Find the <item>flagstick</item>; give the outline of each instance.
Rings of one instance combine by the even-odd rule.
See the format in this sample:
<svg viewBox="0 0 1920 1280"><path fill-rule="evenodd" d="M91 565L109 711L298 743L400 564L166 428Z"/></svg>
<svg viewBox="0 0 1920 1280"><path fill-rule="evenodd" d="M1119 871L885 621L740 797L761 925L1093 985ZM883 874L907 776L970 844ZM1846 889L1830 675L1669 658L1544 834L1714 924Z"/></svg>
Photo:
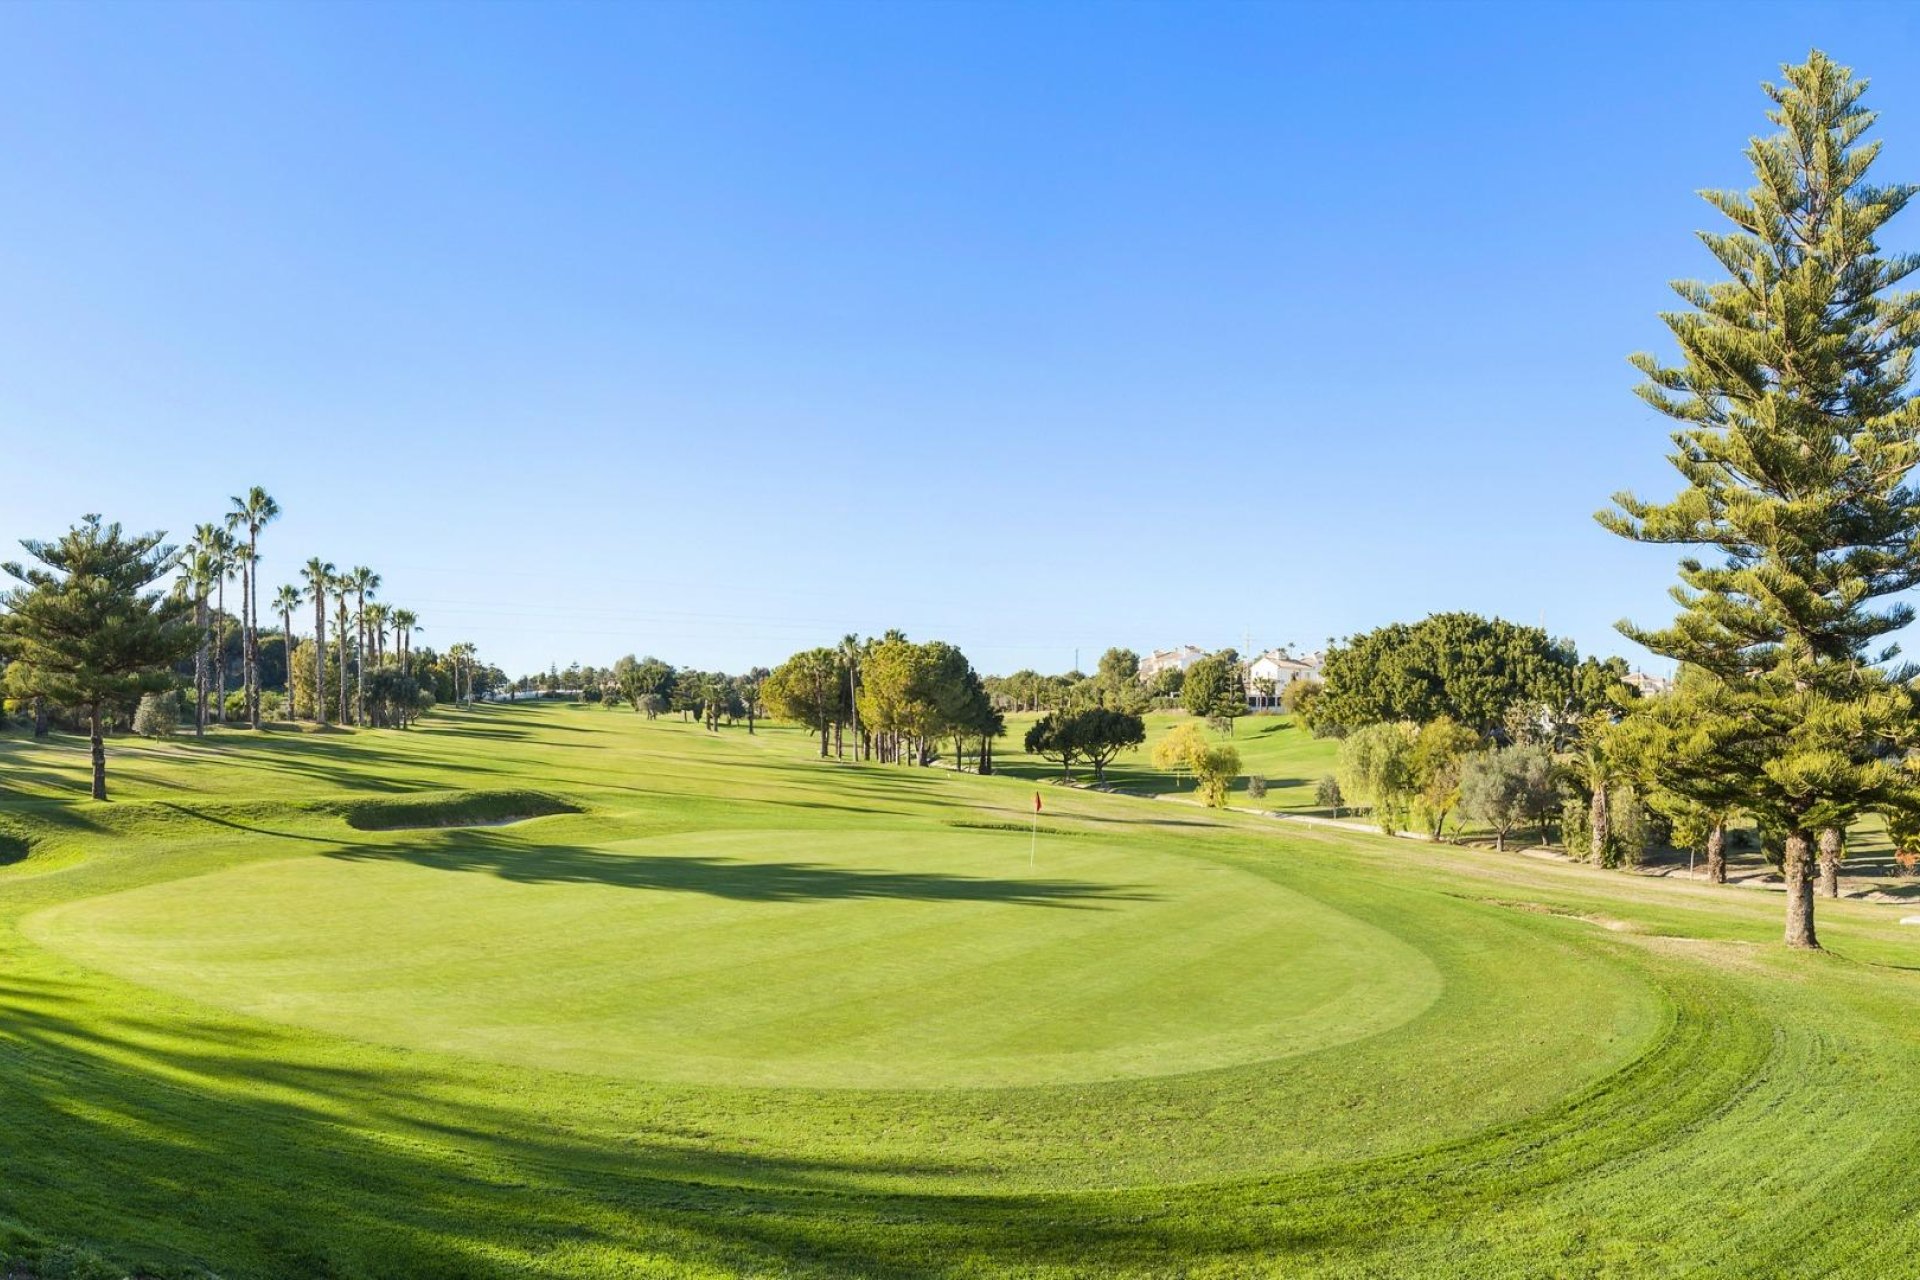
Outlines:
<svg viewBox="0 0 1920 1280"><path fill-rule="evenodd" d="M1033 818L1033 825L1030 843L1030 872L1034 870L1035 862L1035 855L1037 848L1037 828L1038 810L1036 809Z"/></svg>

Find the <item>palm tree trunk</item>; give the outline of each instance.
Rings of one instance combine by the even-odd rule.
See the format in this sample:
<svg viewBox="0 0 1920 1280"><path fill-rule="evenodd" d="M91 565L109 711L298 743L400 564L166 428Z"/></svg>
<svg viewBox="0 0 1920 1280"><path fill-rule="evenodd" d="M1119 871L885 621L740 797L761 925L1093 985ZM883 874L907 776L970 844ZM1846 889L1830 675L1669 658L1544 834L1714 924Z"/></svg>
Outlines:
<svg viewBox="0 0 1920 1280"><path fill-rule="evenodd" d="M290 720L294 718L295 712L293 705L293 648L292 613L287 609L283 614L285 649L286 683L286 705L282 712Z"/></svg>
<svg viewBox="0 0 1920 1280"><path fill-rule="evenodd" d="M224 644L226 633L224 603L224 572L218 581L217 588L215 659L215 714L217 722L222 725L226 724L225 679L226 674Z"/></svg>
<svg viewBox="0 0 1920 1280"><path fill-rule="evenodd" d="M1726 861L1725 857L1726 831L1724 824L1716 824L1709 833L1706 846L1707 876L1709 883L1718 884L1726 884Z"/></svg>
<svg viewBox="0 0 1920 1280"><path fill-rule="evenodd" d="M1595 863L1601 866L1610 866L1610 819L1605 784L1595 785L1590 808L1590 856Z"/></svg>
<svg viewBox="0 0 1920 1280"><path fill-rule="evenodd" d="M196 737L202 737L207 723L207 698L209 677L208 660L208 622L205 591L195 588L196 624L199 641L195 651Z"/></svg>
<svg viewBox="0 0 1920 1280"><path fill-rule="evenodd" d="M365 662L368 648L364 590L357 593L356 627L357 643L355 713L356 724L365 727Z"/></svg>
<svg viewBox="0 0 1920 1280"><path fill-rule="evenodd" d="M313 692L313 717L316 723L325 726L326 720L325 673L326 669L325 648L325 605L324 592L315 586L315 684Z"/></svg>
<svg viewBox="0 0 1920 1280"><path fill-rule="evenodd" d="M349 688L347 671L348 659L346 604L343 592L337 596L336 627L336 644L338 673L340 682L338 704L338 723L344 726L349 722L348 692Z"/></svg>
<svg viewBox="0 0 1920 1280"><path fill-rule="evenodd" d="M261 725L261 681L260 677L258 609L259 599L257 550L257 526L251 526L249 536L249 558L245 569L248 579L245 630L246 638L249 727L257 731Z"/></svg>

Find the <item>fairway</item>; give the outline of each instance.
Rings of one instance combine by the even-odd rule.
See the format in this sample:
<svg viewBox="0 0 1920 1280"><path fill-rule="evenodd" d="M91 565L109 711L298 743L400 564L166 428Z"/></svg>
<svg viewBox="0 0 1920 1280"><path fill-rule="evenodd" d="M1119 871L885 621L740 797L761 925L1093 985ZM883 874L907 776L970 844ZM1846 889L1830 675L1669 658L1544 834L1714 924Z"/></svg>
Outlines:
<svg viewBox="0 0 1920 1280"><path fill-rule="evenodd" d="M478 831L248 866L87 900L32 917L27 935L69 956L121 976L247 1013L404 1047L451 1050L501 1062L678 1082L865 1087L1022 1084L1165 1074L1269 1059L1367 1035L1411 1017L1439 993L1437 975L1417 950L1264 879L1221 866L1049 834L1045 868L1029 873L1026 833L771 831L666 835L599 846L527 845Z"/></svg>
<svg viewBox="0 0 1920 1280"><path fill-rule="evenodd" d="M1822 915L1832 955L1783 954L1773 894L1668 882L1001 777L817 759L817 739L781 726L722 729L601 709L536 705L439 711L411 733L226 733L118 751L114 803L83 802L85 742L0 737L0 993L0 1241L76 1242L158 1275L405 1277L849 1276L1893 1274L1920 1240L1920 1195L1909 1188L1920 1052L1916 941L1894 908L1842 901ZM1740 1212L1757 1183L1793 1188L1791 1213ZM1035 866L1027 867L1034 786L1045 794Z"/></svg>

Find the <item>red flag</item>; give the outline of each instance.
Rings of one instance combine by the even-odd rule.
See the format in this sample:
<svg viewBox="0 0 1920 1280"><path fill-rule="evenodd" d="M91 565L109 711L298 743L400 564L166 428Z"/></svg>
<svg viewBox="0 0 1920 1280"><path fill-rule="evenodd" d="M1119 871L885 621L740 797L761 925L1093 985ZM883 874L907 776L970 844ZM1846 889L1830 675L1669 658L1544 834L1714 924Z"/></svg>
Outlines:
<svg viewBox="0 0 1920 1280"><path fill-rule="evenodd" d="M1034 797L1034 809L1036 813L1042 811L1042 801L1040 793L1037 790Z"/></svg>

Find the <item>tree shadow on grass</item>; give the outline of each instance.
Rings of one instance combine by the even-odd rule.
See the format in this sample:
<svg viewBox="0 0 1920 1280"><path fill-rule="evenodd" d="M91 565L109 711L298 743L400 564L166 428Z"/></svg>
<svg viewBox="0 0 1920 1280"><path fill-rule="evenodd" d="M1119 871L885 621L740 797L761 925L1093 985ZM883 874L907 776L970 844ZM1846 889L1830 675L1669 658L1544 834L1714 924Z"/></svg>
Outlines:
<svg viewBox="0 0 1920 1280"><path fill-rule="evenodd" d="M439 870L483 873L526 884L595 884L656 891L700 893L734 900L777 903L857 899L980 902L1072 909L1111 909L1109 904L1159 900L1139 886L1053 878L980 877L930 871L869 870L798 861L737 859L684 853L617 853L586 846L534 845L482 831L463 830L436 841L341 847L325 856L346 861L403 861Z"/></svg>
<svg viewBox="0 0 1920 1280"><path fill-rule="evenodd" d="M862 1190L858 1179L876 1174L927 1179L930 1189L963 1166L846 1154L811 1157L726 1138L676 1118L702 1091L662 1089L622 1104L614 1115L556 1113L477 1071L432 1068L377 1048L343 1060L340 1045L250 1020L166 1011L126 1016L96 984L0 975L0 1151L6 1215L51 1242L97 1247L145 1274L206 1266L230 1277L402 1277L436 1280L670 1272L898 1276L977 1271L984 1258L1003 1268L1084 1261L1087 1254L1190 1257L1218 1242L1188 1216L1144 1215L1107 1197L888 1195ZM781 1124L782 1099L729 1094Z"/></svg>

